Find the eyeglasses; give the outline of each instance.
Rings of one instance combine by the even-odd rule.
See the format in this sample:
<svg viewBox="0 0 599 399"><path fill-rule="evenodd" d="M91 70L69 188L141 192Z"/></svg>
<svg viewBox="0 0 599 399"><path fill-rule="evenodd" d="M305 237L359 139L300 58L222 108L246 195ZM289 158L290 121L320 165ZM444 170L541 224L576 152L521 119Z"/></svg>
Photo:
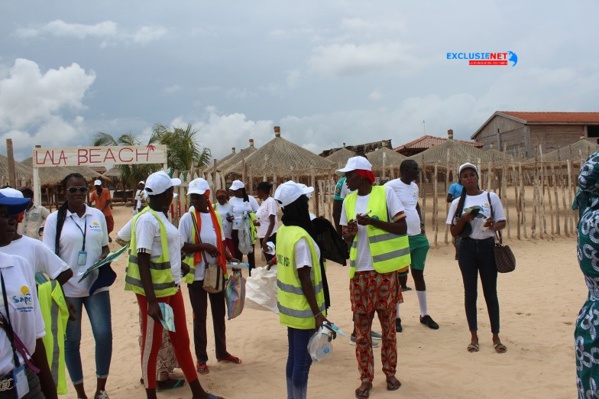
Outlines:
<svg viewBox="0 0 599 399"><path fill-rule="evenodd" d="M78 186L80 187L73 186L68 188L68 192L72 194L76 193L78 190L80 193L84 193L88 192L88 187L84 186Z"/></svg>

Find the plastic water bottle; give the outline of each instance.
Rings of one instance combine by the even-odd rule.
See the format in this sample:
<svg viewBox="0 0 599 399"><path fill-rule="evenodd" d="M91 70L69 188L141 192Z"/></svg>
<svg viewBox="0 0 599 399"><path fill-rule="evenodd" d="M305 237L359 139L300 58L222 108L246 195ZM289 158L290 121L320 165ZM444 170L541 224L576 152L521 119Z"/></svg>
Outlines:
<svg viewBox="0 0 599 399"><path fill-rule="evenodd" d="M308 350L313 361L317 362L322 360L331 355L333 348L332 344L333 336L333 331L323 325L310 339L308 345Z"/></svg>

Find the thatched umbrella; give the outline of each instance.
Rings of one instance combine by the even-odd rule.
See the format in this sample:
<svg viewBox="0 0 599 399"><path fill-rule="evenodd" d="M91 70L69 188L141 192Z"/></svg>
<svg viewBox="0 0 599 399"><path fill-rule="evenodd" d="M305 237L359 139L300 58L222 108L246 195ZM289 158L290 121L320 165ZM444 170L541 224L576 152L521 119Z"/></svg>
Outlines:
<svg viewBox="0 0 599 399"><path fill-rule="evenodd" d="M30 184L33 178L33 173L32 168L22 164L18 162L15 162L15 175L17 183L17 186L26 185ZM9 162L8 158L6 156L0 155L0 182L2 186L9 184L10 179L9 178L8 168Z"/></svg>
<svg viewBox="0 0 599 399"><path fill-rule="evenodd" d="M371 164L375 173L380 173L383 178L387 177L387 172L391 179L395 178L395 170L398 170L401 162L407 158L407 157L385 146L384 146L374 151L366 154L366 156Z"/></svg>
<svg viewBox="0 0 599 399"><path fill-rule="evenodd" d="M48 167L38 168L40 179L40 184L42 187L47 186L54 186L62 182L62 181L69 173L78 173L85 177L87 181L98 179L103 180L107 182L111 182L110 178L106 177L90 168L86 166L64 166L60 167ZM32 156L20 162L24 165L30 168L32 167Z"/></svg>
<svg viewBox="0 0 599 399"><path fill-rule="evenodd" d="M346 164L348 159L356 155L354 152L344 147L340 149L327 156L326 159L333 163L335 167L342 168Z"/></svg>
<svg viewBox="0 0 599 399"><path fill-rule="evenodd" d="M251 177L274 176L280 178L296 178L300 176L317 176L330 175L335 166L332 162L313 153L305 149L298 145L286 140L280 136L280 128L275 125L275 138L264 145L249 156L226 169L224 173L246 174Z"/></svg>
<svg viewBox="0 0 599 399"><path fill-rule="evenodd" d="M232 152L220 159L214 159L215 162L216 160L216 170L215 168L215 164L213 163L212 165L208 164L200 168L199 172L202 173L213 173L217 171L221 170L222 165L225 164L233 157L237 154L236 149L235 147L232 147ZM250 141L250 147L253 147L253 141L254 140Z"/></svg>
<svg viewBox="0 0 599 399"><path fill-rule="evenodd" d="M582 139L577 142L548 153L542 156L540 160L549 162L564 161L571 160L569 161L584 162L590 155L599 150L599 145L589 142L588 140Z"/></svg>
<svg viewBox="0 0 599 399"><path fill-rule="evenodd" d="M438 163L460 163L469 162L476 163L490 157L484 154L485 152L469 144L453 140L448 140L440 144L435 146L427 150L407 158L408 159L415 160L418 164L422 165Z"/></svg>

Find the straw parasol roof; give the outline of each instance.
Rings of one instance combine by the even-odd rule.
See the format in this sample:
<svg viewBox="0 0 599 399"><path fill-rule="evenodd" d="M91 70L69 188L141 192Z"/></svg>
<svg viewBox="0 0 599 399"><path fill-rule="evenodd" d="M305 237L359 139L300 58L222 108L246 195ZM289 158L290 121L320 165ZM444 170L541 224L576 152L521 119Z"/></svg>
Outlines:
<svg viewBox="0 0 599 399"><path fill-rule="evenodd" d="M88 180L101 179L105 181L110 181L110 179L100 174L87 166L75 166L69 167L64 166L60 167L50 167L38 168L41 186L45 186L49 185L53 186L59 184L69 173L78 173L84 176ZM32 168L32 156L20 162L28 168Z"/></svg>
<svg viewBox="0 0 599 399"><path fill-rule="evenodd" d="M485 154L485 152L469 144L452 140L448 140L427 150L407 158L415 161L421 165L439 163L442 165L448 162L453 163L457 163L487 161L493 159L493 153Z"/></svg>
<svg viewBox="0 0 599 399"><path fill-rule="evenodd" d="M17 182L31 182L33 178L33 173L32 168L22 164L18 162L15 162L15 174ZM8 169L9 161L6 156L0 155L0 177L2 181L1 184L3 185L9 183L9 176Z"/></svg>
<svg viewBox="0 0 599 399"><path fill-rule="evenodd" d="M563 147L557 150L548 153L542 156L541 160L551 162L571 160L569 161L585 161L590 155L599 150L599 145L596 144L584 139L582 139L575 143Z"/></svg>
<svg viewBox="0 0 599 399"><path fill-rule="evenodd" d="M407 158L407 157L389 148L385 147L382 147L374 151L366 154L369 161L372 165L374 171L382 171L384 167L384 169L395 168L395 167L399 168L400 163Z"/></svg>
<svg viewBox="0 0 599 399"><path fill-rule="evenodd" d="M232 156L228 157L224 160L218 163L217 164L217 171L225 171L225 174L230 173L226 171L235 165L239 163L244 159L248 157L252 154L257 151L254 145L253 139L250 139L250 146L241 150L235 154L231 154ZM214 173L213 167L203 170L204 173Z"/></svg>
<svg viewBox="0 0 599 399"><path fill-rule="evenodd" d="M217 159L217 166L215 171L214 167L214 163L203 165L205 166L201 167L199 171L203 173L213 173L217 171L221 170L221 165L223 164L227 165L226 164L229 160L237 154L237 153L234 146L231 153L220 159ZM250 141L250 147L253 147L253 141L254 140Z"/></svg>
<svg viewBox="0 0 599 399"><path fill-rule="evenodd" d="M298 176L317 175L326 175L331 174L335 166L332 162L309 151L296 144L295 144L280 137L280 129L275 125L275 138L268 142L245 159L245 162L240 161L225 170L225 174L232 173L243 174L244 162L248 176L263 176L276 174L276 176L283 178L289 178Z"/></svg>
<svg viewBox="0 0 599 399"><path fill-rule="evenodd" d="M344 147L334 152L325 158L331 162L337 167L342 168L346 164L348 159L356 155L354 152Z"/></svg>

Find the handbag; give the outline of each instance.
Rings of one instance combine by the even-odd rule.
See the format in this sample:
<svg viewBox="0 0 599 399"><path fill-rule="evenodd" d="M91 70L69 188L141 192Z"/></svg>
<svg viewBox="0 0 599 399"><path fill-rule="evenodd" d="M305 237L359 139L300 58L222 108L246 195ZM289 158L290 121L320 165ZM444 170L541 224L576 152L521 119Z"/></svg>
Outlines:
<svg viewBox="0 0 599 399"><path fill-rule="evenodd" d="M496 267L498 272L503 273L508 273L514 271L516 266L516 262L515 257L511 249L508 245L503 245L502 240L502 236L501 231L496 231L495 234L496 241L494 247L494 252ZM491 216L494 221L494 213L489 193L487 193L489 203L491 212Z"/></svg>
<svg viewBox="0 0 599 399"><path fill-rule="evenodd" d="M222 291L224 287L224 279L222 269L219 265L215 264L207 264L206 266L203 283L203 288L206 292L211 293L218 293Z"/></svg>
<svg viewBox="0 0 599 399"><path fill-rule="evenodd" d="M227 309L227 318L230 320L238 316L242 313L245 304L246 288L245 290L246 281L239 269L233 269L232 273L227 281L225 285L225 293Z"/></svg>

